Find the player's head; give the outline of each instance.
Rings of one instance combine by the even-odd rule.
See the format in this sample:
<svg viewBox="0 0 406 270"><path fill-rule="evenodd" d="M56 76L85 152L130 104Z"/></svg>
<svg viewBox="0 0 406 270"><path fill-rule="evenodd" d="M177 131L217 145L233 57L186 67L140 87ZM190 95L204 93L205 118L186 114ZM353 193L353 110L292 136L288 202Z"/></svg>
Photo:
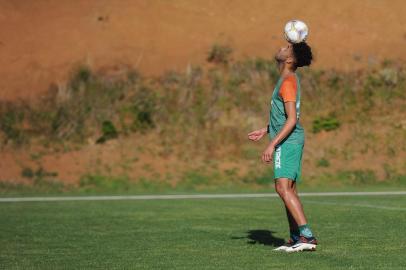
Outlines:
<svg viewBox="0 0 406 270"><path fill-rule="evenodd" d="M301 42L299 43L289 43L285 46L280 48L278 52L276 53L275 58L278 62L283 63L289 66L295 71L298 67L309 66L311 63L313 58L311 48L306 42Z"/></svg>

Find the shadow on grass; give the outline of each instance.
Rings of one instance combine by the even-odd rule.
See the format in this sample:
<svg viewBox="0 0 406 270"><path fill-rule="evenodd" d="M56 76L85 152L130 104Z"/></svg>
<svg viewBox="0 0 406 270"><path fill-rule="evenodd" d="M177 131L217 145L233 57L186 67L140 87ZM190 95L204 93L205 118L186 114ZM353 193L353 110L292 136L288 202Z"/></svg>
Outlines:
<svg viewBox="0 0 406 270"><path fill-rule="evenodd" d="M242 237L232 237L232 239L248 239L247 243L250 244L262 244L268 246L274 246L274 247L283 245L285 243L284 239L276 237L275 237L271 234L275 233L275 232L268 230L250 230L246 232L248 236Z"/></svg>

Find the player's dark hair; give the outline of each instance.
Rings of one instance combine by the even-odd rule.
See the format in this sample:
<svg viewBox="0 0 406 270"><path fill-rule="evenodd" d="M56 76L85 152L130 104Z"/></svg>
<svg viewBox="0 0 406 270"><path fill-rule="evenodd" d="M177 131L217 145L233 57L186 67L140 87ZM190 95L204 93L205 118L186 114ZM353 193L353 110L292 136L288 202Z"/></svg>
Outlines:
<svg viewBox="0 0 406 270"><path fill-rule="evenodd" d="M295 59L295 68L299 67L308 66L311 64L313 58L311 48L306 42L299 42L301 43L296 43L292 44L294 57Z"/></svg>

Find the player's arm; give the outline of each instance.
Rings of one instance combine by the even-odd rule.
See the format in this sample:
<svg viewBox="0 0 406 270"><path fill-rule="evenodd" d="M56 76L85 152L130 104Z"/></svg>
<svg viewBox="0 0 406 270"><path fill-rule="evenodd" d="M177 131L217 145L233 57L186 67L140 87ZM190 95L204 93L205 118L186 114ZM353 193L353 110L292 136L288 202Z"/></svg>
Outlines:
<svg viewBox="0 0 406 270"><path fill-rule="evenodd" d="M262 138L266 133L267 135L267 127L265 127L251 132L248 134L248 138L253 141L257 141Z"/></svg>
<svg viewBox="0 0 406 270"><path fill-rule="evenodd" d="M286 121L284 125L280 131L273 139L270 143L274 146L278 145L285 137L289 135L293 128L295 127L297 119L296 118L296 102L297 86L294 77L291 76L284 80L281 86L280 95L284 103L284 107L287 117Z"/></svg>
<svg viewBox="0 0 406 270"><path fill-rule="evenodd" d="M285 101L284 104L285 111L287 115L287 119L284 125L277 135L273 138L270 144L274 147L280 143L284 138L288 136L295 126L297 121L296 116L296 103L293 101Z"/></svg>

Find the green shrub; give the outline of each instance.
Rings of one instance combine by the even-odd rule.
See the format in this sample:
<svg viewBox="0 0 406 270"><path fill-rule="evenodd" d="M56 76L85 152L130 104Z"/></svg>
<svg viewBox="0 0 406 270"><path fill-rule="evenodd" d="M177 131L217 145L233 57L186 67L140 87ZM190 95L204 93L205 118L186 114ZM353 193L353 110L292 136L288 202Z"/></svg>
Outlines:
<svg viewBox="0 0 406 270"><path fill-rule="evenodd" d="M24 168L21 173L21 176L27 178L33 178L34 176L34 171L30 168Z"/></svg>
<svg viewBox="0 0 406 270"><path fill-rule="evenodd" d="M71 87L74 91L78 91L80 87L89 82L92 76L92 73L90 67L85 65L79 65L72 73L71 78L69 82L69 87Z"/></svg>
<svg viewBox="0 0 406 270"><path fill-rule="evenodd" d="M40 167L36 170L27 167L22 169L21 174L22 177L30 179L29 187L26 185L22 185L18 187L16 185L15 189L30 190L40 192L59 192L64 191L67 187L65 184L57 179L58 174L57 172L47 171L42 167Z"/></svg>
<svg viewBox="0 0 406 270"><path fill-rule="evenodd" d="M11 141L17 145L21 145L27 142L28 138L24 135L22 125L25 115L24 108L22 105L7 103L3 103L5 104L0 104L0 129L5 136L6 142Z"/></svg>
<svg viewBox="0 0 406 270"><path fill-rule="evenodd" d="M103 143L108 140L113 139L118 137L118 133L114 125L111 121L104 121L102 124L102 133L103 135L95 142L98 143Z"/></svg>
<svg viewBox="0 0 406 270"><path fill-rule="evenodd" d="M317 161L316 166L319 167L328 167L330 166L330 162L325 158L324 157L318 160Z"/></svg>
<svg viewBox="0 0 406 270"><path fill-rule="evenodd" d="M86 174L81 177L79 183L79 187L82 191L86 191L90 192L95 191L101 192L99 191L127 191L130 189L131 185L129 178L125 176L110 177L102 175L98 175Z"/></svg>
<svg viewBox="0 0 406 270"><path fill-rule="evenodd" d="M201 173L196 171L189 171L185 172L182 178L182 179L178 185L182 188L189 189L191 190L199 186L208 186L210 183L210 176Z"/></svg>
<svg viewBox="0 0 406 270"><path fill-rule="evenodd" d="M390 68L385 68L381 70L380 69L379 74L381 79L386 86L392 86L392 87L397 85L399 79L398 78L398 72L396 69Z"/></svg>
<svg viewBox="0 0 406 270"><path fill-rule="evenodd" d="M259 172L257 171L249 171L246 175L242 177L241 181L246 184L268 185L272 184L274 175L273 168L269 167Z"/></svg>
<svg viewBox="0 0 406 270"><path fill-rule="evenodd" d="M232 48L226 45L214 44L211 49L208 55L207 60L209 62L216 63L227 64L230 60L230 56L233 50L232 49Z"/></svg>
<svg viewBox="0 0 406 270"><path fill-rule="evenodd" d="M126 107L121 111L125 114L129 114L132 118L132 122L130 127L131 131L142 131L150 129L155 127L154 118L154 113L156 112L157 100L157 95L149 88L143 87L133 96L130 102L131 104L127 107Z"/></svg>
<svg viewBox="0 0 406 270"><path fill-rule="evenodd" d="M314 119L312 124L313 130L312 128L313 133L316 133L322 131L322 130L329 131L337 129L340 127L340 123L338 119L333 115L335 114L331 114L328 116L317 117L315 120Z"/></svg>
<svg viewBox="0 0 406 270"><path fill-rule="evenodd" d="M339 179L344 183L352 185L373 184L377 183L377 178L375 172L371 170L367 169L368 170L349 170L339 171L337 174Z"/></svg>
<svg viewBox="0 0 406 270"><path fill-rule="evenodd" d="M335 90L338 90L340 88L340 84L342 79L340 75L338 73L334 72L333 72L328 79L327 84L329 87Z"/></svg>

